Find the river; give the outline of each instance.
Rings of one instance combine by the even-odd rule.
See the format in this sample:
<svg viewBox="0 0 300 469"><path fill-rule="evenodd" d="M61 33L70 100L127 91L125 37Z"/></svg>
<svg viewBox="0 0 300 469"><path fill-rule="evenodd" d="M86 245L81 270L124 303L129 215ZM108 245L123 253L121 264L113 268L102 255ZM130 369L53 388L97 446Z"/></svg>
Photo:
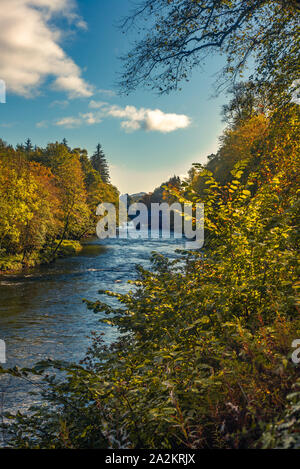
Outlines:
<svg viewBox="0 0 300 469"><path fill-rule="evenodd" d="M82 359L91 341L90 336L92 331L104 332L106 341L111 342L118 334L117 329L98 323L99 316L88 310L83 302L83 298L90 300L99 299L99 290L110 290L118 292L127 292L132 286L128 285L127 281L136 277L135 265L139 264L146 268L150 266L151 252L155 251L171 257L176 257L175 249L184 248L184 241L179 239L113 239L102 241L95 239L87 242L79 255L58 260L52 264L35 268L22 275L10 275L0 278L0 338L6 342L7 367L26 367L46 358L59 359L76 362ZM23 410L32 403L32 397L28 394L29 388L22 382L1 377L0 382L0 390L3 400L2 410L7 411Z"/></svg>

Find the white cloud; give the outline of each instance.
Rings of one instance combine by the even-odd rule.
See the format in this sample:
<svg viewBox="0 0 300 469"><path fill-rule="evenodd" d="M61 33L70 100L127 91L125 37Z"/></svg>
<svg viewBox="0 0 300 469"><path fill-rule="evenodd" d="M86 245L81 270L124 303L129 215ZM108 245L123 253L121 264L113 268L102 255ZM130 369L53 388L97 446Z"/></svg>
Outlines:
<svg viewBox="0 0 300 469"><path fill-rule="evenodd" d="M80 118L70 117L66 117L56 121L56 125L72 129L73 128L79 127L81 125L82 121Z"/></svg>
<svg viewBox="0 0 300 469"><path fill-rule="evenodd" d="M167 133L186 128L192 123L189 117L185 115L164 113L164 112L158 109L154 110L142 108L138 109L133 106L127 106L123 108L116 105L109 105L105 102L91 100L89 104L90 108L96 110L88 113L81 113L76 117L67 117L56 122L56 125L64 125L68 127L77 127L84 124L92 125L102 122L105 117L112 117L121 119L121 127L127 131L130 132L142 129L146 131L157 131L163 133Z"/></svg>
<svg viewBox="0 0 300 469"><path fill-rule="evenodd" d="M80 114L81 118L82 116L83 121L90 125L91 125L102 122L102 116L96 113L88 112L90 113Z"/></svg>
<svg viewBox="0 0 300 469"><path fill-rule="evenodd" d="M57 77L53 85L53 87L59 90L65 91L69 93L70 98L83 97L89 97L93 94L91 86L87 85L85 81L81 77L76 74L76 70L74 70L74 73L65 76L61 76Z"/></svg>
<svg viewBox="0 0 300 469"><path fill-rule="evenodd" d="M108 115L122 119L121 127L129 131L141 129L148 131L156 131L164 133L168 133L180 129L186 128L192 123L189 117L185 115L164 113L164 112L158 109L154 110L142 108L138 109L133 106L127 106L124 108L117 106L112 106L107 110Z"/></svg>
<svg viewBox="0 0 300 469"><path fill-rule="evenodd" d="M58 126L65 127L70 129L79 127L82 125L93 125L101 122L102 120L102 116L101 116L96 113L89 112L87 113L81 113L76 117L71 117L73 116L62 118L60 119L55 121L55 125Z"/></svg>
<svg viewBox="0 0 300 469"><path fill-rule="evenodd" d="M63 33L55 27L52 21L56 15L63 16L70 22L81 28L86 28L84 21L75 13L73 0L1 0L0 29L0 77L4 79L9 90L17 94L28 97L35 93L40 85L49 77L54 77L53 86L57 89L67 92L70 97L90 97L93 93L92 87L81 77L81 70L70 57L69 58L60 45Z"/></svg>
<svg viewBox="0 0 300 469"><path fill-rule="evenodd" d="M96 101L92 100L91 102L90 100L89 106L90 108L95 109L99 109L109 104L106 102L100 101Z"/></svg>

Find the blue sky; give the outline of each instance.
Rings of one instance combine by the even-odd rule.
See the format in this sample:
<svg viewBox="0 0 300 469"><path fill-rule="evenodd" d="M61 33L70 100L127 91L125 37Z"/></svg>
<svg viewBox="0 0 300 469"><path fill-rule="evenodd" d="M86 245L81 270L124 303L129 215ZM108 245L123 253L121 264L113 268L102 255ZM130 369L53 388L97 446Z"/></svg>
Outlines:
<svg viewBox="0 0 300 469"><path fill-rule="evenodd" d="M2 0L0 24L0 78L5 80L7 88L7 104L0 104L0 136L9 143L16 144L30 137L34 144L43 146L52 141L67 139L70 146L86 148L91 155L98 141L102 144L111 168L112 181L123 192L150 191L174 174L180 175L185 174L193 162L204 162L207 155L215 151L218 146L218 139L224 126L220 117L221 106L227 100L223 95L213 99L215 75L223 65L220 57L213 57L207 61L204 71L195 71L190 82L183 85L183 90L166 96L157 96L152 92L140 90L128 96L118 96L115 86L122 65L118 57L130 47L130 38L123 35L115 25L129 11L130 2L126 0L79 0L75 3L70 0Z"/></svg>

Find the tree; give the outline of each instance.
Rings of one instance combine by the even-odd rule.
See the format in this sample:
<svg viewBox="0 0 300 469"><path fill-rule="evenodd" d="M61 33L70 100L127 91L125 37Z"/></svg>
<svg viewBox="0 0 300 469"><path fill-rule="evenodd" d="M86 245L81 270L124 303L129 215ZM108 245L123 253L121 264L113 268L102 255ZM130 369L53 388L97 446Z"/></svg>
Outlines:
<svg viewBox="0 0 300 469"><path fill-rule="evenodd" d="M268 107L268 102L266 97L263 93L263 90L259 89L253 82L241 82L233 85L228 91L232 96L232 98L228 104L223 105L222 113L223 121L232 127L239 127L242 123L255 115L262 114L266 114Z"/></svg>
<svg viewBox="0 0 300 469"><path fill-rule="evenodd" d="M65 138L62 140L62 144L70 151L71 151L70 146L69 148L68 142L66 138Z"/></svg>
<svg viewBox="0 0 300 469"><path fill-rule="evenodd" d="M0 208L1 212L0 229L0 249L4 249L7 254L22 254L23 263L34 251L38 252L45 244L47 237L49 239L57 233L60 227L60 222L58 217L59 207L58 191L55 186L54 178L50 170L36 163L28 162L25 158L21 159L15 158L2 158L0 162Z"/></svg>
<svg viewBox="0 0 300 469"><path fill-rule="evenodd" d="M45 151L51 170L56 178L56 183L60 193L63 222L63 228L60 235L60 243L56 248L55 253L59 248L63 240L67 238L76 240L80 232L81 233L88 222L89 216L89 210L87 204L87 195L84 183L84 176L81 165L79 154L76 152L70 153L67 148L62 144L57 143L48 145Z"/></svg>
<svg viewBox="0 0 300 469"><path fill-rule="evenodd" d="M97 205L102 202L110 202L118 204L118 190L110 184L104 183L99 172L94 169L86 151L79 148L72 150L68 147L67 142L50 144L45 148L32 147L30 139L23 145L17 145L16 148L0 139L0 270L20 270L25 265L33 265L43 262L48 262L58 255L65 254L72 254L80 249L79 241L85 236L95 233L95 227L97 223L96 210Z"/></svg>
<svg viewBox="0 0 300 469"><path fill-rule="evenodd" d="M102 148L101 144L98 144L95 152L91 158L92 165L95 170L99 172L104 183L109 183L110 179L109 170L105 155L102 149Z"/></svg>
<svg viewBox="0 0 300 469"><path fill-rule="evenodd" d="M181 185L181 181L179 176L174 175L174 176L170 178L167 182L162 183L159 187L155 188L153 192L148 194L146 194L141 198L140 202L145 203L150 209L152 203L162 203L167 201L170 204L174 202L174 198L167 192L165 188L167 187L171 187L175 189L179 189Z"/></svg>
<svg viewBox="0 0 300 469"><path fill-rule="evenodd" d="M140 85L144 85L163 93L178 89L180 81L189 79L192 69L203 64L207 56L217 52L227 56L227 63L224 69L225 75L235 81L244 71L251 55L255 62L254 79L268 84L273 96L283 97L287 91L290 96L292 86L299 83L299 48L298 17L300 9L299 1L293 0L205 0L143 0L141 4L122 25L125 30L136 24L143 38L135 43L133 49L128 55L123 57L125 68L121 81L121 87L127 92L133 91ZM145 22L149 24L149 28L145 27Z"/></svg>
<svg viewBox="0 0 300 469"><path fill-rule="evenodd" d="M74 148L73 153L78 155L84 176L84 182L87 196L86 202L90 211L89 223L85 227L82 235L89 233L94 233L98 219L96 215L96 209L99 204L107 202L114 203L118 207L118 199L119 193L117 189L109 183L105 183L101 175L93 166L91 160L88 156L87 150L78 148Z"/></svg>
<svg viewBox="0 0 300 469"><path fill-rule="evenodd" d="M25 143L25 152L29 153L33 151L33 147L32 142L30 138L28 138Z"/></svg>

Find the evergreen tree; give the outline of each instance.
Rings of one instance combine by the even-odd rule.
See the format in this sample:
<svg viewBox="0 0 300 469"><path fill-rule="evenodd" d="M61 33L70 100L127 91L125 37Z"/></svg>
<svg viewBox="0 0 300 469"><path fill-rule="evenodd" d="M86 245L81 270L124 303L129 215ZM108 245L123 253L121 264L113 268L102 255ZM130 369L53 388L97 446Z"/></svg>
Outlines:
<svg viewBox="0 0 300 469"><path fill-rule="evenodd" d="M62 141L62 145L64 145L70 152L71 150L71 149L68 144L68 142L66 138L65 137Z"/></svg>
<svg viewBox="0 0 300 469"><path fill-rule="evenodd" d="M25 146L22 144L17 144L16 147L16 151L20 152L24 152L25 150Z"/></svg>
<svg viewBox="0 0 300 469"><path fill-rule="evenodd" d="M95 152L92 156L91 158L91 162L94 169L99 172L104 183L109 183L110 181L109 169L104 152L103 152L101 144L98 144Z"/></svg>
<svg viewBox="0 0 300 469"><path fill-rule="evenodd" d="M33 151L33 147L32 142L30 138L28 138L25 143L25 150L26 152L30 152Z"/></svg>

